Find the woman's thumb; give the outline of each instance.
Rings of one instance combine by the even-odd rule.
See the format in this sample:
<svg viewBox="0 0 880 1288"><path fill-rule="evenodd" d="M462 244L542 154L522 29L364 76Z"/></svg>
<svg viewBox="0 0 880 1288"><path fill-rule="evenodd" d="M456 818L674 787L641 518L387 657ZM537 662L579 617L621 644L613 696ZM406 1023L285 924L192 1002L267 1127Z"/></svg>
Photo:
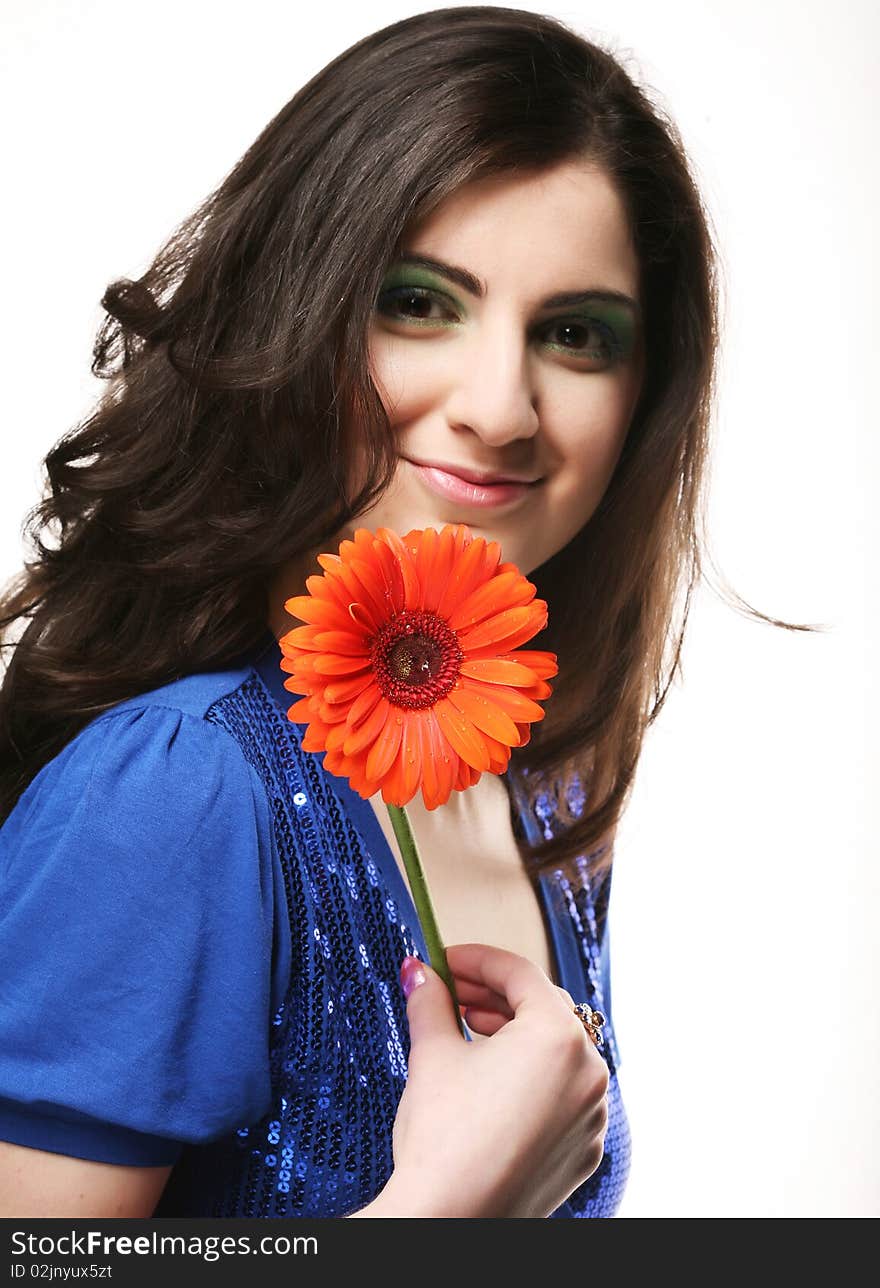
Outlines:
<svg viewBox="0 0 880 1288"><path fill-rule="evenodd" d="M461 1036L461 1030L449 990L440 975L427 964L418 958L406 956L402 964L400 974L401 985L407 1001L407 1014L411 1043L416 1043L429 1034L436 1035L456 1032Z"/></svg>

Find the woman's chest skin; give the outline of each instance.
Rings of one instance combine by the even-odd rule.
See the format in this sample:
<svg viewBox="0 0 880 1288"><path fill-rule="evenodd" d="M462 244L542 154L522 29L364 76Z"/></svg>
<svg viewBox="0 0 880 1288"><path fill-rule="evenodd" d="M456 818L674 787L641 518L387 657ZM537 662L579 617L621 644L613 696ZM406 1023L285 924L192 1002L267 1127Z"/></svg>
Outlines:
<svg viewBox="0 0 880 1288"><path fill-rule="evenodd" d="M507 790L499 778L493 787L485 789L479 799L474 795L484 780L472 789L467 816L444 814L444 805L431 812L414 801L405 807L425 874L444 945L477 942L508 949L536 963L553 982L557 982L548 934L538 894L528 877L513 834ZM409 883L385 803L379 792L369 799L408 890Z"/></svg>

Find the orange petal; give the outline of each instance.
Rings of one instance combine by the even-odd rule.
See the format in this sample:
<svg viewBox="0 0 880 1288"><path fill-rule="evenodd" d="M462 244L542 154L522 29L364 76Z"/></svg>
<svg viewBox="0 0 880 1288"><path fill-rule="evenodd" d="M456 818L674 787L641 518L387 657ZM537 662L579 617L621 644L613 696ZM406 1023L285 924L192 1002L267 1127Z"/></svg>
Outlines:
<svg viewBox="0 0 880 1288"><path fill-rule="evenodd" d="M395 557L403 586L403 609L414 610L419 607L420 584L411 550L394 530L385 528L378 528L378 534L388 545Z"/></svg>
<svg viewBox="0 0 880 1288"><path fill-rule="evenodd" d="M403 803L410 801L418 789L422 773L422 765L420 728L422 720L420 713L409 712L405 714L401 744L401 762Z"/></svg>
<svg viewBox="0 0 880 1288"><path fill-rule="evenodd" d="M315 637L315 644L321 649L331 652L354 656L359 654L367 659L369 655L364 637L350 632L337 630L320 630Z"/></svg>
<svg viewBox="0 0 880 1288"><path fill-rule="evenodd" d="M405 794L405 782L404 765L405 755L403 737L401 741L392 764L384 777L381 788L383 801L403 808L409 798Z"/></svg>
<svg viewBox="0 0 880 1288"><path fill-rule="evenodd" d="M417 714L412 723L414 738L417 744L417 753L421 770L421 787L424 803L428 809L435 807L429 802L438 802L440 787L436 763L431 743L430 729L433 719L432 713L428 710Z"/></svg>
<svg viewBox="0 0 880 1288"><path fill-rule="evenodd" d="M456 559L461 557L464 551L475 538L467 524L460 523L453 525L449 525L453 529L454 551Z"/></svg>
<svg viewBox="0 0 880 1288"><path fill-rule="evenodd" d="M523 642L536 634L546 625L547 615L543 600L528 605L504 610L463 633L459 631L459 638L462 648L467 652L493 648L508 651L515 646L515 642Z"/></svg>
<svg viewBox="0 0 880 1288"><path fill-rule="evenodd" d="M313 687L309 684L303 682L296 675L292 675L283 681L283 687L292 692L307 695L313 693Z"/></svg>
<svg viewBox="0 0 880 1288"><path fill-rule="evenodd" d="M545 700L552 695L553 691L551 686L542 681L526 691L526 696L535 701L541 701Z"/></svg>
<svg viewBox="0 0 880 1288"><path fill-rule="evenodd" d="M449 702L448 698L442 698L433 707L441 730L457 754L475 767L481 770L487 769L489 764L488 751L481 735L468 718Z"/></svg>
<svg viewBox="0 0 880 1288"><path fill-rule="evenodd" d="M331 628L345 628L346 621L337 605L326 600L307 595L299 595L287 599L284 604L285 609L289 614L306 622L322 625Z"/></svg>
<svg viewBox="0 0 880 1288"><path fill-rule="evenodd" d="M385 697L380 694L379 701L356 729L347 728L345 738L341 745L346 756L355 756L360 752L372 747L380 737L388 724L392 706Z"/></svg>
<svg viewBox="0 0 880 1288"><path fill-rule="evenodd" d="M357 627L358 625L366 635L375 635L376 630L378 630L378 623L374 622L374 617L365 603L348 604L348 615Z"/></svg>
<svg viewBox="0 0 880 1288"><path fill-rule="evenodd" d="M378 734L369 752L365 768L366 777L374 782L380 783L392 765L401 741L403 720L401 715L397 724L398 714L391 714ZM396 708L391 708L392 712L396 712Z"/></svg>
<svg viewBox="0 0 880 1288"><path fill-rule="evenodd" d="M321 654L299 652L287 659L289 665L281 664L282 669L290 672L290 681L296 681L296 685L303 685L307 687L297 687L287 681L284 682L286 686L296 691L305 693L310 692L323 683L320 678L315 676L313 665L315 659Z"/></svg>
<svg viewBox="0 0 880 1288"><path fill-rule="evenodd" d="M304 694L305 697L312 697L312 693L301 684L291 684L289 680L283 681L283 686L289 693Z"/></svg>
<svg viewBox="0 0 880 1288"><path fill-rule="evenodd" d="M311 698L305 696L288 708L287 715L292 722L305 724L309 722L313 719L312 709L310 705Z"/></svg>
<svg viewBox="0 0 880 1288"><path fill-rule="evenodd" d="M413 531L404 538L409 544L417 540L416 567L419 583L419 589L418 608L424 608L427 587L432 583L434 566L436 561L439 539L436 529L428 528L423 531Z"/></svg>
<svg viewBox="0 0 880 1288"><path fill-rule="evenodd" d="M354 537L354 542L356 546L361 548L361 552L370 552L372 548L372 543L374 539L374 535L373 531L365 527L360 527L355 530Z"/></svg>
<svg viewBox="0 0 880 1288"><path fill-rule="evenodd" d="M520 732L520 741L518 745L520 747L524 747L529 743L531 736L531 725L526 723L520 724L518 722L518 728Z"/></svg>
<svg viewBox="0 0 880 1288"><path fill-rule="evenodd" d="M458 632L461 646L466 650L483 648L505 638L527 623L533 614L528 606L518 606L503 608L472 627L464 628Z"/></svg>
<svg viewBox="0 0 880 1288"><path fill-rule="evenodd" d="M335 654L317 654L314 659L314 671L320 675L348 675L371 669L370 659L362 656L343 656Z"/></svg>
<svg viewBox="0 0 880 1288"><path fill-rule="evenodd" d="M308 594L315 598L320 599L332 604L338 602L333 590L333 579L321 574L311 574L306 579L305 583Z"/></svg>
<svg viewBox="0 0 880 1288"><path fill-rule="evenodd" d="M520 687L535 685L536 673L527 666L508 660L492 657L490 658L467 658L460 664L460 672L463 676L481 680L487 683L495 683Z"/></svg>
<svg viewBox="0 0 880 1288"><path fill-rule="evenodd" d="M353 557L347 569L347 577L353 591L360 590L359 598L365 603L370 614L377 624L377 627L386 621L390 615L384 592L385 588L380 569L370 555L369 559Z"/></svg>
<svg viewBox="0 0 880 1288"><path fill-rule="evenodd" d="M350 778L345 757L339 749L334 750L328 750L325 754L323 761L323 768L334 775L342 777ZM353 780L351 785L354 786Z"/></svg>
<svg viewBox="0 0 880 1288"><path fill-rule="evenodd" d="M502 551L500 543L494 540L487 542L483 554L483 580L489 580L495 576L499 568L499 563Z"/></svg>
<svg viewBox="0 0 880 1288"><path fill-rule="evenodd" d="M500 611L529 603L535 597L536 587L516 571L497 574L491 581L476 587L451 613L448 620L451 628L460 631L484 620L487 616Z"/></svg>
<svg viewBox="0 0 880 1288"><path fill-rule="evenodd" d="M320 752L326 749L325 735L327 731L321 722L315 720L309 724L301 740L301 745L304 750L312 752Z"/></svg>
<svg viewBox="0 0 880 1288"><path fill-rule="evenodd" d="M334 593L338 598L345 616L346 627L350 628L351 622L349 607L352 603L360 603L369 620L371 629L375 629L384 618L382 612L376 606L360 581L354 574L350 566L341 562L332 572L327 572L327 578L332 584Z"/></svg>
<svg viewBox="0 0 880 1288"><path fill-rule="evenodd" d="M367 717L383 696L378 686L374 683L365 688L346 709L344 717L349 728L353 730Z"/></svg>
<svg viewBox="0 0 880 1288"><path fill-rule="evenodd" d="M362 766L362 760L361 756L349 758L345 754L340 746L327 752L323 764L330 772L347 778L354 790L359 792L364 785ZM366 795L371 795L373 791L369 791Z"/></svg>
<svg viewBox="0 0 880 1288"><path fill-rule="evenodd" d="M351 678L328 684L324 690L324 697L327 702L332 704L352 702L362 691L374 682L374 677L369 671Z"/></svg>
<svg viewBox="0 0 880 1288"><path fill-rule="evenodd" d="M340 567L343 561L339 555L332 553L319 553L316 557L318 564L327 571L335 571Z"/></svg>
<svg viewBox="0 0 880 1288"><path fill-rule="evenodd" d="M513 745L517 740L517 730L513 721L498 704L464 684L460 688L450 690L446 698L477 728L503 743Z"/></svg>
<svg viewBox="0 0 880 1288"><path fill-rule="evenodd" d="M334 571L326 573L320 576L313 575L306 579L306 584L313 596L336 606L342 615L346 615L348 603L350 598L341 579ZM320 595L310 589L314 585L320 585L322 589Z"/></svg>
<svg viewBox="0 0 880 1288"><path fill-rule="evenodd" d="M455 790L462 791L467 790L478 782L481 777L481 773L475 769L465 761L460 760L455 785Z"/></svg>
<svg viewBox="0 0 880 1288"><path fill-rule="evenodd" d="M342 724L338 724L328 730L325 739L325 746L330 751L335 751L342 748L346 735L346 727Z"/></svg>
<svg viewBox="0 0 880 1288"><path fill-rule="evenodd" d="M478 585L483 583L483 557L486 543L484 538L475 538L454 565L438 604L437 611L439 616L446 618L452 613L459 603L465 601Z"/></svg>
<svg viewBox="0 0 880 1288"><path fill-rule="evenodd" d="M373 544L373 551L376 562L381 571L388 594L385 601L389 606L392 614L398 614L403 611L405 595L403 576L396 558L390 547L384 540L377 537ZM387 532L387 529L380 529L379 532Z"/></svg>
<svg viewBox="0 0 880 1288"><path fill-rule="evenodd" d="M315 648L315 636L325 628L319 625L306 625L290 629L279 641L279 646L285 656L295 656L297 650L304 648L311 650Z"/></svg>
<svg viewBox="0 0 880 1288"><path fill-rule="evenodd" d="M426 764L429 757L435 773L437 781L437 795L430 804L426 799L426 804L429 809L445 802L452 792L459 758L453 747L443 734L433 709L427 709L423 725L423 738L426 748Z"/></svg>
<svg viewBox="0 0 880 1288"><path fill-rule="evenodd" d="M495 774L501 774L505 772L509 763L512 746L518 746L520 741L520 726L515 724L517 731L515 741L511 744L500 742L484 733L483 736L486 743L490 758L489 772Z"/></svg>
<svg viewBox="0 0 880 1288"><path fill-rule="evenodd" d="M484 684L476 680L468 680L468 685L478 696L482 696L505 712L516 723L524 721L539 721L544 719L545 713L541 707L518 690L495 685Z"/></svg>
<svg viewBox="0 0 880 1288"><path fill-rule="evenodd" d="M499 656L506 660L517 662L532 669L539 678L544 679L557 675L559 671L557 654L551 652L538 650L519 650L515 652Z"/></svg>
<svg viewBox="0 0 880 1288"><path fill-rule="evenodd" d="M435 611L450 575L455 555L455 537L451 525L444 525L437 538L436 545L427 578L423 586L423 606L426 611Z"/></svg>
<svg viewBox="0 0 880 1288"><path fill-rule="evenodd" d="M328 728L345 722L345 714L346 708L329 704L324 700L322 694L315 694L312 699L313 707L322 721Z"/></svg>

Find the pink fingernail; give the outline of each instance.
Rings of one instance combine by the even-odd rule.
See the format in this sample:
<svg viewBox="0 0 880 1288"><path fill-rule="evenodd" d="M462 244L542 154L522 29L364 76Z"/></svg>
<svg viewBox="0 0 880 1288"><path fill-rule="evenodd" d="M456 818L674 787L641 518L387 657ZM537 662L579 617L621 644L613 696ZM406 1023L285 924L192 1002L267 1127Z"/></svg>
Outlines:
<svg viewBox="0 0 880 1288"><path fill-rule="evenodd" d="M408 999L414 989L426 982L426 975L422 963L417 957L407 956L403 960L400 972L400 980L404 995Z"/></svg>

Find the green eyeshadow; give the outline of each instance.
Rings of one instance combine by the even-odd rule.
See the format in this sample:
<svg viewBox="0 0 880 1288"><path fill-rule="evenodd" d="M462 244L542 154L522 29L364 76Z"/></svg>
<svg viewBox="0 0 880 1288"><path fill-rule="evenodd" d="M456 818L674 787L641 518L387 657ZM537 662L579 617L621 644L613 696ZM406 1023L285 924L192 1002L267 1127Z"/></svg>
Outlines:
<svg viewBox="0 0 880 1288"><path fill-rule="evenodd" d="M421 267L402 264L393 267L387 272L382 282L381 290L388 290L396 287L411 286L418 286L434 290L444 295L459 305L458 299L450 294L445 280Z"/></svg>

